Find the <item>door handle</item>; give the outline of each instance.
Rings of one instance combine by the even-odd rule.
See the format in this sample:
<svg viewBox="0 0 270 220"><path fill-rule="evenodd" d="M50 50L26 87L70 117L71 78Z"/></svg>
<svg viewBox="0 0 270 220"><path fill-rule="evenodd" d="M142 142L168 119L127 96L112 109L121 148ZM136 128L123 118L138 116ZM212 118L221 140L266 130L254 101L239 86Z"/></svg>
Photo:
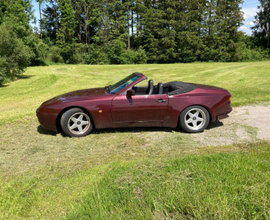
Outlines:
<svg viewBox="0 0 270 220"><path fill-rule="evenodd" d="M163 103L167 101L163 99L159 99L157 100L156 101L156 102L161 103Z"/></svg>

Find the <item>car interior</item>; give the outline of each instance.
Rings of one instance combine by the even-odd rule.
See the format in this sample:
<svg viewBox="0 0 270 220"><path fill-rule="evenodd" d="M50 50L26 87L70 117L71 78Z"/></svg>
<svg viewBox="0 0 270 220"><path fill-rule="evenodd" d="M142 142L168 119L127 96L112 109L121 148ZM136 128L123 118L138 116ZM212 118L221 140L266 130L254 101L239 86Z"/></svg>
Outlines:
<svg viewBox="0 0 270 220"><path fill-rule="evenodd" d="M196 84L188 83L177 81L168 82L163 84L161 82L154 86L154 84L153 80L149 80L148 82L148 86L134 86L131 88L135 91L135 95L151 95L166 94L173 95L186 93L191 91L197 88L197 86Z"/></svg>
<svg viewBox="0 0 270 220"><path fill-rule="evenodd" d="M153 80L149 80L148 82L148 86L137 87L135 86L131 88L135 91L135 95L149 95L162 94L166 94L177 89L179 89L179 87L177 87L173 84L171 83L167 83L163 84L160 82L156 85L155 86Z"/></svg>

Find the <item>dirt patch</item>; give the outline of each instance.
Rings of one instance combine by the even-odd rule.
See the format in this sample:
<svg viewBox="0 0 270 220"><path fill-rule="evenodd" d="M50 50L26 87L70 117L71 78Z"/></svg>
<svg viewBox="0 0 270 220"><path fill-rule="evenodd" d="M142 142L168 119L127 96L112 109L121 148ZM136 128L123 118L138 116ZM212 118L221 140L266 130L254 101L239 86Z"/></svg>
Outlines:
<svg viewBox="0 0 270 220"><path fill-rule="evenodd" d="M211 145L217 146L220 145L225 145L237 143L249 142L263 140L270 140L270 105L268 102L267 104L258 106L251 106L235 107L231 113L229 118L217 122L211 123L205 132L194 135L195 140L199 142L202 146Z"/></svg>
<svg viewBox="0 0 270 220"><path fill-rule="evenodd" d="M266 140L270 140L270 105L268 106L255 106L243 107L235 110L239 112L244 111L247 113L245 114L240 115L234 120L238 123L242 123L254 127L258 128L258 132L257 137L259 139Z"/></svg>

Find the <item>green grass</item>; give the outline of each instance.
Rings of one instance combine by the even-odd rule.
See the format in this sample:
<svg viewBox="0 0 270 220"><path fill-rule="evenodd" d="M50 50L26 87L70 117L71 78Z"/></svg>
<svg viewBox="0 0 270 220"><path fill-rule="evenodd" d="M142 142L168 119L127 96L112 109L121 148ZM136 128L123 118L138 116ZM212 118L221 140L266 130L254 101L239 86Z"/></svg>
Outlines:
<svg viewBox="0 0 270 220"><path fill-rule="evenodd" d="M19 121L26 121L30 118L35 118L35 111L42 102L57 95L74 90L92 87L102 87L116 82L132 72L141 72L147 75L149 79L153 79L155 83L176 80L214 85L228 89L232 95L232 105L236 106L266 101L270 101L270 92L269 88L270 80L270 61L263 62L231 63L196 63L192 64L144 65L93 66L85 65L59 65L43 67L29 67L24 75L21 76L19 80L10 83L0 88L0 112L0 125L4 125L8 123L13 123Z"/></svg>
<svg viewBox="0 0 270 220"><path fill-rule="evenodd" d="M40 127L34 112L42 102L57 95L74 90L92 87L99 87L111 84L133 72L143 72L156 83L177 80L215 85L228 89L233 96L233 106L269 101L270 62L253 62L251 63L208 63L157 65L129 65L107 66L64 65L41 67L30 67L18 80L0 87L0 219L77 219L81 218L106 219L146 218L150 219L213 218L225 219L252 218L265 219L269 218L269 143L254 143L250 145L198 148L201 144L190 135L180 132L179 129L159 128L109 129L96 131L84 138L69 138L57 133L47 131ZM237 138L232 127L230 138Z"/></svg>
<svg viewBox="0 0 270 220"><path fill-rule="evenodd" d="M90 187L88 194L81 200L80 205L65 219L185 219L270 219L270 144L267 145L250 145L236 153L224 153L187 155L181 156L176 159L158 160L149 161L112 163L103 174L102 178Z"/></svg>
<svg viewBox="0 0 270 220"><path fill-rule="evenodd" d="M58 166L57 163L48 167L41 168L35 172L12 176L2 176L0 183L0 219L58 219L62 218L67 219L270 219L270 213L270 142L253 144L222 147L209 147L183 151L181 156L166 158L158 158L150 160L127 160L123 158L105 165L101 165L93 167L89 165L73 170L74 167L67 163L65 167Z"/></svg>

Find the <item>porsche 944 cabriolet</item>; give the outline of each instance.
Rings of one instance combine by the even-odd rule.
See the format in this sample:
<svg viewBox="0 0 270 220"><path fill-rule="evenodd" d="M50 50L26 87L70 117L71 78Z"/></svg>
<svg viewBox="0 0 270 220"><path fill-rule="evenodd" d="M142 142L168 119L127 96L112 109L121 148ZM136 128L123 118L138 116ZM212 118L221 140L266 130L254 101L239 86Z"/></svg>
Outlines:
<svg viewBox="0 0 270 220"><path fill-rule="evenodd" d="M226 118L232 110L231 105L231 94L225 89L212 86L176 81L154 84L153 80L148 80L148 86L138 86L137 84L148 78L141 73L134 73L114 84L101 88L92 88L70 92L53 98L45 102L37 109L36 113L39 121L42 127L49 130L64 132L67 136L80 137L90 134L94 129L133 127L165 127L176 128L178 125L184 131L190 133L202 132L208 126L210 122Z"/></svg>

